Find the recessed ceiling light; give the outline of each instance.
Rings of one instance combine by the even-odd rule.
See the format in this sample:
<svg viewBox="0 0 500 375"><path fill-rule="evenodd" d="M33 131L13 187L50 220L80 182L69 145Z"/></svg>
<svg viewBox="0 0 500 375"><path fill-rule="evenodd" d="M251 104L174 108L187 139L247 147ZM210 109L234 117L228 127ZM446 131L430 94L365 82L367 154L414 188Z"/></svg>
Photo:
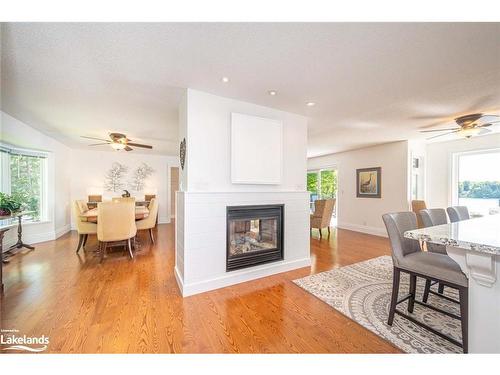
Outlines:
<svg viewBox="0 0 500 375"><path fill-rule="evenodd" d="M306 105L310 107L316 106L314 105L317 103L314 102L307 102Z"/></svg>
<svg viewBox="0 0 500 375"><path fill-rule="evenodd" d="M277 95L277 91L273 90L272 90L268 91L268 93L269 95L273 96Z"/></svg>
<svg viewBox="0 0 500 375"><path fill-rule="evenodd" d="M222 77L221 80L222 82L227 83L229 82L229 78L227 77Z"/></svg>

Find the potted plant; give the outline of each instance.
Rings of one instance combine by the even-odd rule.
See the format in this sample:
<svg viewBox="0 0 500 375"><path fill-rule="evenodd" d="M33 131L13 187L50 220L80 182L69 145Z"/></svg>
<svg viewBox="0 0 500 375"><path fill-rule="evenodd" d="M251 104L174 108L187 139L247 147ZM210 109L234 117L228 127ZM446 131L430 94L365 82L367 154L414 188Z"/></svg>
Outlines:
<svg viewBox="0 0 500 375"><path fill-rule="evenodd" d="M12 195L5 194L0 192L0 216L7 216L20 211L22 207L23 203L21 199L19 197Z"/></svg>

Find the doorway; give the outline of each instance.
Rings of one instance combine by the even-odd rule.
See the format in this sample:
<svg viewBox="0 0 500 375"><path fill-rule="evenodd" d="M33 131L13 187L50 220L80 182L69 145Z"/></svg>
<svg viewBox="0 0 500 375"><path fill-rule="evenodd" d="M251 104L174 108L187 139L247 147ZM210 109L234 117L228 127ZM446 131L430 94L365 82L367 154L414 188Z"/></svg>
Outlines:
<svg viewBox="0 0 500 375"><path fill-rule="evenodd" d="M314 202L319 199L334 199L336 200L330 224L330 226L335 227L337 226L337 208L338 172L337 168L333 167L315 170L309 170L307 173L307 187L310 197L310 207L311 213L314 212Z"/></svg>
<svg viewBox="0 0 500 375"><path fill-rule="evenodd" d="M175 219L176 203L176 193L179 189L179 168L177 167L171 167L170 170L170 203L171 201L170 208L170 213L171 219Z"/></svg>

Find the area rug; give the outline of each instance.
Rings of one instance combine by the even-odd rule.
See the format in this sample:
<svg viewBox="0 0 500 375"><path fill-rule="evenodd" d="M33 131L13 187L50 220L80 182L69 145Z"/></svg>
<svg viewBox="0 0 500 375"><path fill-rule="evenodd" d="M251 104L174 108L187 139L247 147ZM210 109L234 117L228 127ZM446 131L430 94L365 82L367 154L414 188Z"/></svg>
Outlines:
<svg viewBox="0 0 500 375"><path fill-rule="evenodd" d="M384 256L302 278L293 282L343 314L399 348L406 353L462 353L461 348L396 314L392 327L387 325L388 314L392 289L392 273L393 266L391 257ZM415 318L461 342L461 330L460 321L415 303L413 315ZM430 294L428 303L460 316L459 305L437 296ZM402 273L399 292L401 297L408 292L409 276ZM424 288L424 280L418 277L417 286L417 299L421 299ZM458 300L458 293L450 288L445 288L445 295ZM399 310L407 312L407 301L398 305Z"/></svg>

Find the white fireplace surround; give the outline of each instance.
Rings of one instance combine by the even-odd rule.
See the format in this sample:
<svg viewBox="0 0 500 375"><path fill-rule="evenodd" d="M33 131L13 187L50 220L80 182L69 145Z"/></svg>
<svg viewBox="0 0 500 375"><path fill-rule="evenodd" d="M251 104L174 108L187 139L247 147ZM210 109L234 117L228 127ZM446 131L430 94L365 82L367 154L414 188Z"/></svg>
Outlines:
<svg viewBox="0 0 500 375"><path fill-rule="evenodd" d="M176 215L176 251L175 274L183 297L310 265L309 222L309 195L306 189L307 155L307 119L302 116L228 98L224 98L195 90L187 89L179 108L179 139L186 139L186 156L184 168L180 170L180 190L177 194ZM226 210L228 206L267 205L284 204L284 260L226 272ZM243 114L250 119L268 119L280 124L280 135L272 142L264 142L268 147L260 147L253 136L267 137L265 130L248 137L248 144L242 145L247 137L243 135L237 146L248 152L251 161L259 166L266 162L253 157L255 153L262 152L265 158L278 158L279 179L272 184L259 184L261 179L248 178L254 183L233 183L232 168L247 168L239 163L232 163L232 143L231 120L234 114ZM268 148L279 148L278 154L267 152ZM249 129L255 130L251 123Z"/></svg>
<svg viewBox="0 0 500 375"><path fill-rule="evenodd" d="M178 192L177 198L176 227L176 250L175 275L183 296L187 296L302 267L310 266L309 241L309 222L308 201L309 197L307 192L278 192L260 193L250 192L246 193L236 192L223 193L201 192ZM226 206L263 205L284 204L284 260L251 267L240 270L226 272Z"/></svg>

